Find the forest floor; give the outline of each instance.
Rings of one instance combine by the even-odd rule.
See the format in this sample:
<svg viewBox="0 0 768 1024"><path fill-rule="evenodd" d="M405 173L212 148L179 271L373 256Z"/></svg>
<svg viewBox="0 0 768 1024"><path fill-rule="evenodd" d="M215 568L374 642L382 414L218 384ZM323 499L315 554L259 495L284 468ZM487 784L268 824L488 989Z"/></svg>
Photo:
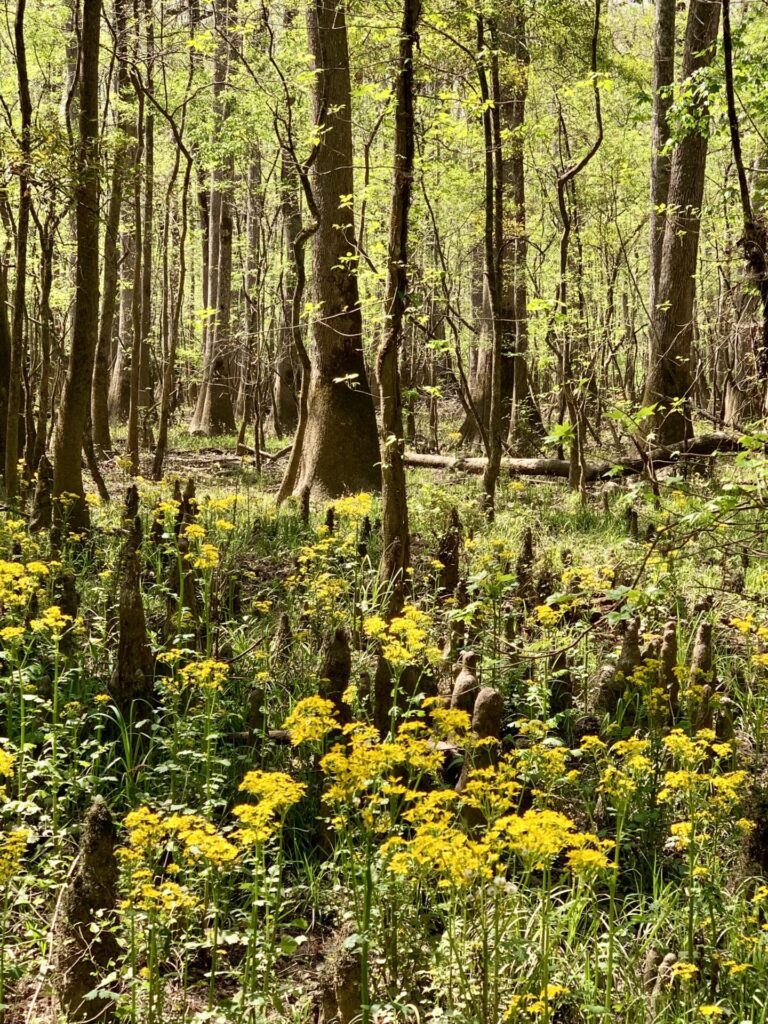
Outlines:
<svg viewBox="0 0 768 1024"><path fill-rule="evenodd" d="M137 495L118 459L105 473L113 502L90 501L93 530L52 544L46 531L30 533L27 508L0 517L0 884L0 999L7 1023L112 1017L132 1022L249 1021L659 1022L768 1021L768 772L768 567L766 553L768 464L759 450L713 458L705 475L665 472L657 495L641 480L594 485L583 502L560 481L503 479L492 525L482 515L478 479L421 470L408 476L413 562L405 608L389 623L382 615L377 497L361 494L313 508L307 521L297 503L273 504L283 463L265 460L261 477L227 438L192 444L173 440L163 484L139 480Z"/></svg>

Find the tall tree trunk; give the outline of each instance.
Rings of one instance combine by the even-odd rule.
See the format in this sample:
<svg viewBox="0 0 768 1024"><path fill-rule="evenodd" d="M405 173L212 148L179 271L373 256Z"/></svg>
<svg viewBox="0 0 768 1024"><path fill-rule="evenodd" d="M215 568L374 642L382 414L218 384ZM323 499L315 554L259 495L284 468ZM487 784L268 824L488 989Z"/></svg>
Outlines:
<svg viewBox="0 0 768 1024"><path fill-rule="evenodd" d="M723 0L723 43L727 108L733 155L737 173L742 211L743 233L740 243L743 250L750 282L760 297L761 323L760 341L757 359L759 372L764 388L768 380L768 228L765 217L753 203L742 152L733 73L733 47L730 12L730 0Z"/></svg>
<svg viewBox="0 0 768 1024"><path fill-rule="evenodd" d="M134 214L133 189L137 186L132 174L131 180L125 183L122 220L128 222L120 237L120 264L119 307L117 339L108 392L108 412L111 422L117 421L124 422L128 419L130 400L130 355L133 331L133 306L134 296L133 283L135 264L135 238L133 224ZM133 143L134 151L131 157L131 167L135 161L135 137Z"/></svg>
<svg viewBox="0 0 768 1024"><path fill-rule="evenodd" d="M318 74L313 97L315 121L321 120L325 130L312 167L312 184L317 206L319 226L313 241L313 361L306 428L301 451L301 463L294 493L316 490L329 496L380 487L381 478L377 424L362 351L362 320L356 271L358 254L354 237L351 91L345 5L337 0L312 0L307 9L309 45Z"/></svg>
<svg viewBox="0 0 768 1024"><path fill-rule="evenodd" d="M140 425L139 416L141 388L141 354L143 339L143 319L142 312L143 302L142 271L144 250L143 239L143 221L141 179L144 139L144 95L137 78L135 84L137 96L136 129L136 143L134 151L133 210L133 227L134 251L131 314L131 336L130 381L127 448L133 475L138 474L140 459Z"/></svg>
<svg viewBox="0 0 768 1024"><path fill-rule="evenodd" d="M409 216L412 194L415 145L414 136L414 42L421 10L421 0L404 0L400 41L396 95L394 168L390 216L388 261L382 338L377 357L377 374L380 398L380 435L382 475L382 555L379 578L390 587L389 614L396 614L402 607L406 571L410 562L410 544L405 467L403 461L403 424L401 387L398 361L401 346L408 287L408 242Z"/></svg>
<svg viewBox="0 0 768 1024"><path fill-rule="evenodd" d="M526 15L521 7L516 3L502 25L508 37L501 35L500 44L514 59L513 78L509 101L501 106L501 120L509 141L502 154L506 191L505 230L504 249L507 256L502 265L501 302L505 339L505 360L512 360L512 384L510 397L508 444L519 450L529 447L531 430L541 430L541 417L533 394L528 367L527 209L524 149L530 56L527 38ZM504 401L504 379L502 379L502 397Z"/></svg>
<svg viewBox="0 0 768 1024"><path fill-rule="evenodd" d="M556 312L565 315L568 309L568 274L570 239L575 220L575 193L573 186L577 177L593 159L603 142L604 130L598 72L598 56L602 0L595 0L591 50L591 70L596 129L595 139L579 160L572 163L559 174L557 181L557 199L562 228L559 250L559 269L555 308ZM560 364L562 387L561 413L567 407L572 433L570 452L570 464L569 485L585 497L586 471L585 447L587 426L584 387L579 381L581 376L574 365L572 337L567 324L566 333L560 352ZM580 312L583 305L580 293Z"/></svg>
<svg viewBox="0 0 768 1024"><path fill-rule="evenodd" d="M274 384L276 419L274 427L277 436L295 431L298 420L298 405L297 396L300 386L300 374L295 361L291 320L292 314L292 297L295 286L296 274L294 255L294 240L302 228L299 198L299 181L292 158L284 151L281 158L280 194L285 256L285 268L282 280L281 316L275 361L275 375Z"/></svg>
<svg viewBox="0 0 768 1024"><path fill-rule="evenodd" d="M38 220L40 244L40 371L37 418L34 446L28 466L34 472L47 449L50 394L51 355L53 332L53 315L51 307L51 294L53 278L53 264L55 237L55 225L50 220L42 225Z"/></svg>
<svg viewBox="0 0 768 1024"><path fill-rule="evenodd" d="M692 90L689 107L690 129L676 145L672 157L657 301L650 313L649 356L643 404L657 406L652 425L657 439L664 445L684 440L693 434L690 408L692 337L699 234L707 157L709 108L707 91ZM719 0L691 0L687 21L683 60L683 81L710 67L714 60L721 7Z"/></svg>
<svg viewBox="0 0 768 1024"><path fill-rule="evenodd" d="M84 0L81 36L80 107L79 117L80 131L77 165L76 210L76 292L72 342L56 437L53 496L60 499L65 493L75 497L66 507L68 524L74 529L88 526L89 520L82 479L81 454L89 412L91 387L99 313L99 248L98 73L101 0ZM56 510L59 517L64 513L65 505L59 500Z"/></svg>
<svg viewBox="0 0 768 1024"><path fill-rule="evenodd" d="M20 425L22 370L24 355L24 336L27 265L27 254L31 201L30 188L31 126L32 112L26 55L25 26L26 0L17 0L14 34L19 100L21 116L21 165L19 169L19 202L16 235L16 272L14 292L6 427L5 460L5 489L8 500L15 499L18 487L19 432Z"/></svg>
<svg viewBox="0 0 768 1024"><path fill-rule="evenodd" d="M109 203L105 228L101 314L95 360L91 405L91 414L93 441L97 455L111 451L109 415L109 392L114 320L118 297L120 225L126 168L132 162L130 140L136 126L128 108L131 93L127 39L128 8L126 0L115 0L114 11L117 64L117 88L118 104L117 125L118 139L114 154Z"/></svg>
<svg viewBox="0 0 768 1024"><path fill-rule="evenodd" d="M9 260L7 251L0 253L0 410L7 409L8 402L11 354L11 330L8 318L8 268ZM0 412L0 465L4 474L7 424L7 417Z"/></svg>
<svg viewBox="0 0 768 1024"><path fill-rule="evenodd" d="M154 109L150 102L146 109L144 124L144 196L142 234L141 283L141 334L139 374L139 409L146 413L150 410L153 400L150 336L152 321L154 214ZM148 96L153 95L154 31L152 0L145 0L146 77L145 88Z"/></svg>
<svg viewBox="0 0 768 1024"><path fill-rule="evenodd" d="M665 217L664 208L667 203L671 168L671 156L663 150L669 138L668 114L672 103L672 88L674 81L675 51L675 24L677 0L656 0L656 17L654 41L652 140L650 195L650 208L649 289L648 310L651 317L656 307L663 245Z"/></svg>
<svg viewBox="0 0 768 1024"><path fill-rule="evenodd" d="M483 475L484 507L488 518L492 520L495 514L495 495L502 457L502 383L501 264L503 173L499 108L500 104L500 90L495 23L492 19L488 20L489 40L485 39L485 23L481 15L476 18L477 32L477 63L480 86L484 135L484 205L485 209L484 242L484 288L490 320L491 355L487 431L487 462ZM490 68L490 86L487 64Z"/></svg>
<svg viewBox="0 0 768 1024"><path fill-rule="evenodd" d="M229 156L224 163L214 168L212 175L208 211L209 227L207 305L214 313L207 326L204 345L202 382L190 426L191 433L209 435L235 431L235 419L230 386L230 370L231 354L228 350L230 328L232 228L231 194L234 171L233 161ZM218 135L225 134L229 110L229 35L232 31L234 16L231 0L215 0L214 12L218 41L214 64L213 99Z"/></svg>

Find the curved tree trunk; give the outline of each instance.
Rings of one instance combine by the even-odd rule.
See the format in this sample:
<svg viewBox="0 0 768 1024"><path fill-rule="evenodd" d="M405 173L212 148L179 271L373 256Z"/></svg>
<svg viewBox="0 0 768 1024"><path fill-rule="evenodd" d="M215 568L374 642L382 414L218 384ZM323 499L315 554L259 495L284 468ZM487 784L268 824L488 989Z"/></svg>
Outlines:
<svg viewBox="0 0 768 1024"><path fill-rule="evenodd" d="M318 212L318 229L313 240L313 366L308 398L308 413L298 476L293 493L315 490L328 496L380 487L381 480L377 424L362 351L362 320L356 271L357 258L352 204L353 186L353 158L349 61L344 4L333 0L313 0L307 11L309 44L318 73L313 97L315 121L325 109L323 137L312 167L312 181Z"/></svg>

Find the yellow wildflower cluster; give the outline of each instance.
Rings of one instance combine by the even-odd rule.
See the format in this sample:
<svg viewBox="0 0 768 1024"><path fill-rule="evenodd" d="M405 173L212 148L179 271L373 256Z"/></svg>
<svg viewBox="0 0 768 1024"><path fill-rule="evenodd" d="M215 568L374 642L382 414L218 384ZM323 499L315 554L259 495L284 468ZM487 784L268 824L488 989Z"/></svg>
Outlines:
<svg viewBox="0 0 768 1024"><path fill-rule="evenodd" d="M49 568L43 562L31 562L25 565L18 561L7 561L0 558L0 603L6 612L13 610L20 610L26 608L31 598L40 590L45 578L49 575Z"/></svg>
<svg viewBox="0 0 768 1024"><path fill-rule="evenodd" d="M238 850L221 835L212 824L195 814L175 814L165 817L143 805L127 815L124 822L129 834L129 848L120 851L123 860L134 863L141 861L152 863L165 851L168 841L176 837L181 840L186 855L193 861L204 858L217 867L236 859Z"/></svg>
<svg viewBox="0 0 768 1024"><path fill-rule="evenodd" d="M652 771L652 762L649 756L650 740L637 737L632 737L615 743L609 750L607 755L611 760L602 770L599 790L607 795L616 808L624 808L642 782L646 780Z"/></svg>
<svg viewBox="0 0 768 1024"><path fill-rule="evenodd" d="M31 627L35 632L48 633L55 639L60 639L73 622L72 616L62 613L60 607L53 605L48 607L40 618L31 620Z"/></svg>
<svg viewBox="0 0 768 1024"><path fill-rule="evenodd" d="M561 985L549 984L537 993L526 993L515 995L511 999L505 1015L505 1020L510 1021L515 1019L521 1015L530 1018L538 1018L546 1015L550 1015L556 1002L569 993L569 989Z"/></svg>
<svg viewBox="0 0 768 1024"><path fill-rule="evenodd" d="M361 492L357 494L341 498L334 501L333 506L336 516L340 518L361 519L371 514L373 505L372 494L365 492Z"/></svg>
<svg viewBox="0 0 768 1024"><path fill-rule="evenodd" d="M566 815L556 811L532 809L521 815L506 815L496 821L490 830L495 846L499 843L507 847L522 863L526 869L541 870L551 865L554 859L574 844L575 825Z"/></svg>
<svg viewBox="0 0 768 1024"><path fill-rule="evenodd" d="M419 721L404 722L395 740L381 741L378 731L373 727L356 722L344 727L347 744L337 744L321 761L321 769L332 781L326 793L326 800L333 805L359 803L361 797L366 794L372 798L367 809L370 813L382 783L388 782L388 792L392 794L401 769L408 769L417 776L437 772L442 762L442 754L436 749L424 726Z"/></svg>
<svg viewBox="0 0 768 1024"><path fill-rule="evenodd" d="M221 835L211 823L197 815L190 813L172 815L165 819L164 825L168 832L177 835L184 845L184 853L190 860L195 861L202 859L214 867L221 867L237 859L239 852L238 848Z"/></svg>
<svg viewBox="0 0 768 1024"><path fill-rule="evenodd" d="M330 732L339 728L339 724L334 715L334 706L331 701L316 695L308 697L298 702L282 726L288 731L292 745L297 746L305 742L319 742Z"/></svg>
<svg viewBox="0 0 768 1024"><path fill-rule="evenodd" d="M561 580L564 589L584 591L592 593L601 591L612 584L615 570L608 566L596 567L585 565L569 566L562 571Z"/></svg>
<svg viewBox="0 0 768 1024"><path fill-rule="evenodd" d="M562 605L557 607L548 604L536 605L535 612L536 618L539 624L545 628L551 628L557 625L560 620L565 609Z"/></svg>
<svg viewBox="0 0 768 1024"><path fill-rule="evenodd" d="M468 713L459 709L445 707L436 702L433 698L434 704L431 709L430 715L434 732L440 739L451 742L466 743L471 727L471 720ZM429 706L426 700L423 705Z"/></svg>
<svg viewBox="0 0 768 1024"><path fill-rule="evenodd" d="M518 781L515 760L510 756L501 759L498 765L481 768L473 768L462 791L462 800L466 806L478 811L482 814L486 822L492 822L509 812L510 807L516 803L522 787Z"/></svg>
<svg viewBox="0 0 768 1024"><path fill-rule="evenodd" d="M201 544L200 552L196 555L189 556L195 568L202 570L211 570L217 568L220 561L218 549L212 544L208 543Z"/></svg>
<svg viewBox="0 0 768 1024"><path fill-rule="evenodd" d="M266 772L257 770L247 773L240 786L240 790L258 798L259 804L239 804L233 810L233 814L240 820L242 828L236 833L235 838L244 845L251 845L263 843L273 835L281 825L288 810L302 798L306 791L306 786L296 781L284 772Z"/></svg>
<svg viewBox="0 0 768 1024"><path fill-rule="evenodd" d="M5 886L18 871L26 848L29 835L27 829L17 829L0 837L0 886Z"/></svg>
<svg viewBox="0 0 768 1024"><path fill-rule="evenodd" d="M388 621L377 615L368 616L364 621L365 632L372 638L380 642L382 655L391 665L405 665L424 655L433 663L440 659L440 650L428 642L428 631L431 624L430 616L411 604L406 604L400 615Z"/></svg>
<svg viewBox="0 0 768 1024"><path fill-rule="evenodd" d="M10 778L14 775L15 755L7 751L0 747L0 779L5 778ZM0 781L0 798L6 797L6 786Z"/></svg>
<svg viewBox="0 0 768 1024"><path fill-rule="evenodd" d="M162 914L170 917L177 913L193 909L197 904L195 897L187 888L170 879L154 880L151 871L144 868L135 871L132 879L133 889L131 898L123 902L122 907L126 909L133 907L154 916Z"/></svg>
<svg viewBox="0 0 768 1024"><path fill-rule="evenodd" d="M673 979L683 982L687 982L693 980L698 973L698 967L694 964L688 961L680 960L673 964L671 968L671 975Z"/></svg>
<svg viewBox="0 0 768 1024"><path fill-rule="evenodd" d="M20 626L6 626L0 630L0 641L13 646L24 637L26 630Z"/></svg>
<svg viewBox="0 0 768 1024"><path fill-rule="evenodd" d="M221 691L228 676L229 668L227 663L217 661L213 659L204 659L185 666L180 673L180 681L182 688L197 689L203 691L212 692Z"/></svg>

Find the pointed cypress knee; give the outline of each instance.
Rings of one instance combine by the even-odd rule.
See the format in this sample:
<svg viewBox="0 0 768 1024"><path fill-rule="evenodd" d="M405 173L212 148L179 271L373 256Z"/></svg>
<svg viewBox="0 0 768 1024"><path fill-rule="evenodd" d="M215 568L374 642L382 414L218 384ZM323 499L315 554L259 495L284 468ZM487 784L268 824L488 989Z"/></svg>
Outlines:
<svg viewBox="0 0 768 1024"><path fill-rule="evenodd" d="M118 869L115 853L115 828L110 812L103 798L96 796L86 816L77 865L64 893L55 934L55 960L54 991L63 1016L70 1021L106 1022L114 1019L115 1001L99 992L100 982L108 975L111 965L120 952L117 940L110 930L111 918L116 908Z"/></svg>
<svg viewBox="0 0 768 1024"><path fill-rule="evenodd" d="M120 558L120 584L118 626L119 634L117 659L110 687L110 693L124 716L128 717L133 701L151 701L154 687L154 662L149 643L141 591L141 564L139 552L142 536L141 522L138 514L138 490L133 484L127 491L123 525L124 540Z"/></svg>

